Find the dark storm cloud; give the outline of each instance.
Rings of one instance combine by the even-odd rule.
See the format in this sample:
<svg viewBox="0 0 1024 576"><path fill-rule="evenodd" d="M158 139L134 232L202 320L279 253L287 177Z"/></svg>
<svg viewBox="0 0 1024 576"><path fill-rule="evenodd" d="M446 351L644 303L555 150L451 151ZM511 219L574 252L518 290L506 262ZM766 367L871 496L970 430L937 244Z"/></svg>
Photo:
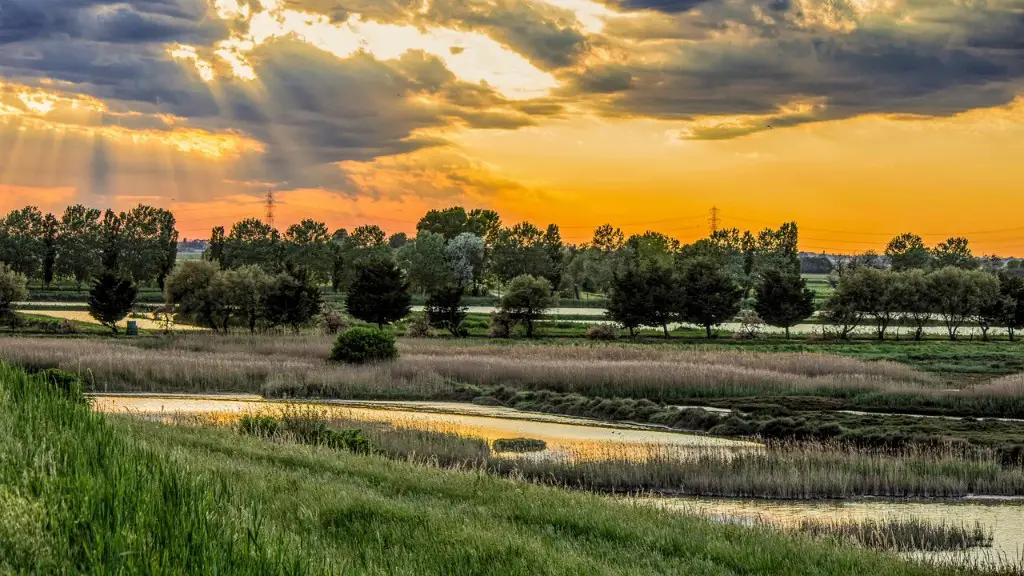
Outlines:
<svg viewBox="0 0 1024 576"><path fill-rule="evenodd" d="M699 138L728 138L758 130L820 120L845 118L867 113L887 113L941 116L1010 102L1020 91L1024 75L1024 25L1020 9L997 5L968 8L946 2L918 2L901 6L891 17L877 15L862 22L850 5L835 1L819 13L807 13L796 4L779 5L777 13L770 12L766 3L733 2L708 4L696 13L669 16L672 27L662 23L643 28L647 20L610 23L602 42L626 54L620 60L600 63L574 74L564 86L572 95L593 95L600 109L607 115L640 116L684 120L705 116L759 115L769 119L760 126L726 125L694 134ZM782 108L795 102L819 103L813 113L785 112ZM617 34L626 30L630 49L640 55L635 58ZM914 16L911 23L904 22L908 13Z"/></svg>
<svg viewBox="0 0 1024 576"><path fill-rule="evenodd" d="M702 4L712 0L607 0L605 2L617 10L625 12L645 10L649 10L666 13L679 13L686 12Z"/></svg>

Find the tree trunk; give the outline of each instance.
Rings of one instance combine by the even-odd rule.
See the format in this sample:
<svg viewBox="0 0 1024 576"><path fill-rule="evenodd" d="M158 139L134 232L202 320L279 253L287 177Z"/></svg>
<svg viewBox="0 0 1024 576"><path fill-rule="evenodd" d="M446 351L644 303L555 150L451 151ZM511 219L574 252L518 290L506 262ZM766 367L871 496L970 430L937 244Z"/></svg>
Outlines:
<svg viewBox="0 0 1024 576"><path fill-rule="evenodd" d="M785 326L785 337L788 341L790 338L790 328L789 326Z"/></svg>
<svg viewBox="0 0 1024 576"><path fill-rule="evenodd" d="M1011 326L1009 327L1008 328L1008 337L1010 342L1014 342L1015 340L1015 329Z"/></svg>
<svg viewBox="0 0 1024 576"><path fill-rule="evenodd" d="M664 338L669 340L670 336L668 325L669 324L663 324L663 328Z"/></svg>
<svg viewBox="0 0 1024 576"><path fill-rule="evenodd" d="M706 331L706 335L707 339L712 339L711 324L707 324L705 325Z"/></svg>
<svg viewBox="0 0 1024 576"><path fill-rule="evenodd" d="M527 338L532 338L533 336L533 331L534 327L532 318L528 318L526 321L527 325Z"/></svg>
<svg viewBox="0 0 1024 576"><path fill-rule="evenodd" d="M250 314L249 317L249 324L250 334L253 335L255 334L256 316L255 314Z"/></svg>

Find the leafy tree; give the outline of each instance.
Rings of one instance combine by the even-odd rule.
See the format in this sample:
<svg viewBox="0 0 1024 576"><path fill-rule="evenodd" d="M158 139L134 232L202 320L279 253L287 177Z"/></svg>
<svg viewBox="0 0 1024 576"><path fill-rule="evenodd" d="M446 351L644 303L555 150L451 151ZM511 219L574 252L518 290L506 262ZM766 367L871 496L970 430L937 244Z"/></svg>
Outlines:
<svg viewBox="0 0 1024 576"><path fill-rule="evenodd" d="M234 224L224 242L222 261L224 268L235 268L247 265L256 265L271 273L281 270L282 252L281 239L278 231L260 220L255 218L248 218Z"/></svg>
<svg viewBox="0 0 1024 576"><path fill-rule="evenodd" d="M388 238L388 244L391 249L396 250L401 248L407 244L409 240L407 234L403 232L399 232L392 235Z"/></svg>
<svg viewBox="0 0 1024 576"><path fill-rule="evenodd" d="M311 282L306 270L293 268L277 274L267 285L263 308L264 317L271 326L289 325L296 332L321 312L322 302L319 288Z"/></svg>
<svg viewBox="0 0 1024 576"><path fill-rule="evenodd" d="M509 229L503 229L498 232L491 254L490 263L497 279L505 283L518 276L525 275L544 277L554 286L553 278L558 278L561 271L557 269L558 263L551 258L557 245L560 251L560 239L557 235L557 229L550 229L546 233L527 222L522 222Z"/></svg>
<svg viewBox="0 0 1024 576"><path fill-rule="evenodd" d="M683 304L681 308L681 319L704 327L708 338L712 336L712 327L732 319L740 311L743 289L725 272L710 262L703 260L694 260L685 265L680 276L680 280L683 291Z"/></svg>
<svg viewBox="0 0 1024 576"><path fill-rule="evenodd" d="M800 258L801 266L801 273L806 274L830 274L833 270L833 265L830 259L824 254L809 256L803 256Z"/></svg>
<svg viewBox="0 0 1024 576"><path fill-rule="evenodd" d="M900 294L894 281L895 276L889 272L866 266L862 266L855 269L844 276L842 282L846 283L851 293L856 294L856 305L859 310L874 318L876 326L876 335L879 340L883 340L888 328L900 315L901 309Z"/></svg>
<svg viewBox="0 0 1024 576"><path fill-rule="evenodd" d="M425 311L430 325L446 330L454 336L465 336L461 326L467 316L468 308L462 303L465 290L465 286L461 284L453 284L441 288L431 293L425 301Z"/></svg>
<svg viewBox="0 0 1024 576"><path fill-rule="evenodd" d="M952 237L937 245L933 250L934 266L937 269L947 267L954 267L969 270L977 268L977 261L970 250L968 239L961 237Z"/></svg>
<svg viewBox="0 0 1024 576"><path fill-rule="evenodd" d="M557 297L553 292L550 281L546 278L540 278L528 275L520 275L510 281L500 303L500 312L515 322L525 323L528 338L532 338L534 331L534 323L550 308L554 307L557 303Z"/></svg>
<svg viewBox="0 0 1024 576"><path fill-rule="evenodd" d="M355 247L362 248L370 248L387 246L387 236L383 229L376 225L365 225L356 228L348 238L349 242Z"/></svg>
<svg viewBox="0 0 1024 576"><path fill-rule="evenodd" d="M251 334L255 332L258 321L265 309L268 296L275 279L258 266L250 265L220 273L223 279L224 290L228 298L227 302L235 315L243 318ZM307 293L302 295L308 299L314 296Z"/></svg>
<svg viewBox="0 0 1024 576"><path fill-rule="evenodd" d="M409 283L402 271L394 262L386 259L371 259L361 263L357 270L356 275L347 295L346 304L349 313L355 318L376 324L379 328L405 317L411 312L411 297L409 291Z"/></svg>
<svg viewBox="0 0 1024 576"><path fill-rule="evenodd" d="M447 262L456 283L466 287L473 285L478 280L479 272L483 271L486 255L486 248L483 238L466 231L451 239L445 248L445 254Z"/></svg>
<svg viewBox="0 0 1024 576"><path fill-rule="evenodd" d="M28 206L21 209L11 211L0 223L0 260L10 266L12 270L23 275L30 280L38 277L41 270L46 250L44 242L44 217L40 210L33 206Z"/></svg>
<svg viewBox="0 0 1024 576"><path fill-rule="evenodd" d="M978 314L982 306L991 299L993 294L999 291L998 280L992 275L977 271L967 271L960 268L949 266L928 274L929 291L935 302L937 311L941 316L947 329L950 340L957 340L959 328L970 319Z"/></svg>
<svg viewBox="0 0 1024 576"><path fill-rule="evenodd" d="M441 234L428 231L421 231L414 240L402 248L399 252L399 258L406 270L411 287L423 293L431 293L454 281L453 274L448 265L445 238Z"/></svg>
<svg viewBox="0 0 1024 576"><path fill-rule="evenodd" d="M224 249L227 241L224 226L217 226L212 229L211 233L211 237L208 243L208 250L206 256L207 260L218 263L222 268L225 266Z"/></svg>
<svg viewBox="0 0 1024 576"><path fill-rule="evenodd" d="M652 265L640 270L644 278L645 293L649 305L646 312L645 324L653 326L662 326L665 339L670 338L669 325L673 322L682 320L686 309L686 302L685 285L681 285L674 276L670 267L659 265Z"/></svg>
<svg viewBox="0 0 1024 576"><path fill-rule="evenodd" d="M103 325L109 327L115 335L118 334L117 323L124 319L134 306L137 293L134 283L129 279L120 277L110 270L105 270L96 279L90 291L89 306L90 315Z"/></svg>
<svg viewBox="0 0 1024 576"><path fill-rule="evenodd" d="M459 205L441 210L430 210L421 218L417 225L418 234L425 232L440 234L447 242L462 233L467 231L469 218L464 208Z"/></svg>
<svg viewBox="0 0 1024 576"><path fill-rule="evenodd" d="M292 265L305 269L316 282L321 283L326 282L330 279L333 266L331 259L330 248L331 236L326 225L322 222L306 219L293 225L286 230L284 237L285 245L285 257Z"/></svg>
<svg viewBox="0 0 1024 576"><path fill-rule="evenodd" d="M932 255L925 246L921 237L911 233L905 233L895 237L888 243L885 254L889 259L892 270L897 272L915 269L927 270L931 266Z"/></svg>
<svg viewBox="0 0 1024 576"><path fill-rule="evenodd" d="M14 315L12 308L13 303L24 300L27 296L27 280L24 275L15 271L5 264L0 264L0 320L8 319Z"/></svg>
<svg viewBox="0 0 1024 576"><path fill-rule="evenodd" d="M1000 292L1004 303L1002 323L1007 329L1010 341L1015 341L1016 331L1024 327L1024 278L1014 275L1002 274L1000 278Z"/></svg>
<svg viewBox="0 0 1024 576"><path fill-rule="evenodd" d="M495 210L481 209L473 209L468 213L467 224L465 231L483 239L487 246L493 246L502 223L499 215Z"/></svg>
<svg viewBox="0 0 1024 576"><path fill-rule="evenodd" d="M987 290L983 292L976 316L976 320L982 333L982 341L988 341L989 330L993 327L1003 324L1008 315L1012 314L1010 308L1015 306L1015 302L1003 296L999 290L993 291Z"/></svg>
<svg viewBox="0 0 1024 576"><path fill-rule="evenodd" d="M80 288L84 283L89 281L98 267L102 248L100 222L101 210L89 208L79 204L67 207L61 218L58 235L56 255L56 272L58 276L72 277Z"/></svg>
<svg viewBox="0 0 1024 576"><path fill-rule="evenodd" d="M200 323L217 332L222 326L226 327L230 313L225 311L231 296L225 293L220 282L221 272L216 263L198 260L192 260L181 263L166 279L164 285L165 302L180 313L193 318Z"/></svg>
<svg viewBox="0 0 1024 576"><path fill-rule="evenodd" d="M132 278L137 283L146 283L155 281L160 285L174 266L177 253L178 233L175 227L175 218L169 211L141 204L120 217L122 224L120 232L114 241L118 244L118 269Z"/></svg>
<svg viewBox="0 0 1024 576"><path fill-rule="evenodd" d="M610 253L619 251L625 246L625 237L620 228L613 228L611 224L604 224L595 229L592 240L592 246L599 251L603 253Z"/></svg>
<svg viewBox="0 0 1024 576"><path fill-rule="evenodd" d="M626 247L632 260L637 266L644 267L656 265L667 267L672 265L675 254L681 249L678 240L669 237L661 233L648 231L642 234L630 236L626 243Z"/></svg>
<svg viewBox="0 0 1024 576"><path fill-rule="evenodd" d="M100 227L101 265L104 270L109 271L120 270L123 245L122 233L124 226L125 215L116 213L108 209L104 212Z"/></svg>
<svg viewBox="0 0 1024 576"><path fill-rule="evenodd" d="M609 295L606 314L611 319L628 329L630 336L634 338L636 329L646 324L651 315L650 311L652 304L648 294L648 287L646 276L638 266L628 265L620 272L614 274Z"/></svg>
<svg viewBox="0 0 1024 576"><path fill-rule="evenodd" d="M785 329L786 338L790 339L790 329L812 315L814 311L814 292L808 288L805 280L797 274L785 273L779 270L767 270L761 274L761 277L755 288L756 300L754 308L758 316L769 325Z"/></svg>
<svg viewBox="0 0 1024 576"><path fill-rule="evenodd" d="M920 341L923 336L924 328L931 319L937 307L932 294L926 274L920 269L913 269L894 274L894 284L895 298L898 303L898 307L902 314L902 322L914 328L914 340Z"/></svg>
<svg viewBox="0 0 1024 576"><path fill-rule="evenodd" d="M44 248L42 265L43 269L43 285L48 288L54 279L57 272L56 267L57 252L59 243L60 223L52 214L49 213L44 216L42 224L42 239Z"/></svg>

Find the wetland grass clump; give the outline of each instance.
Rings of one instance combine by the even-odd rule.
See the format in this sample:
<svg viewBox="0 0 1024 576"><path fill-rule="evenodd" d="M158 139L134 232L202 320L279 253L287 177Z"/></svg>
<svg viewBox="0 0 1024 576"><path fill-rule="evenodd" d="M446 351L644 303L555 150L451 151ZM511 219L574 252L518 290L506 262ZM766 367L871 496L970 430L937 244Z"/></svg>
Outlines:
<svg viewBox="0 0 1024 576"><path fill-rule="evenodd" d="M944 521L937 523L917 518L886 518L855 521L851 520L839 520L829 521L804 519L794 528L798 532L820 538L837 538L870 548L905 552L910 551L940 551L963 550L978 547L992 547L994 533L977 522L972 525L948 523Z"/></svg>
<svg viewBox="0 0 1024 576"><path fill-rule="evenodd" d="M239 421L238 428L241 433L264 438L284 437L300 443L363 454L368 454L371 449L370 442L359 428L349 428L337 429L330 426L327 418L322 412L309 408L290 408L283 411L279 417L264 415L243 415Z"/></svg>
<svg viewBox="0 0 1024 576"><path fill-rule="evenodd" d="M493 447L496 452L525 453L544 451L547 447L547 443L543 440L527 438L496 439L493 443Z"/></svg>

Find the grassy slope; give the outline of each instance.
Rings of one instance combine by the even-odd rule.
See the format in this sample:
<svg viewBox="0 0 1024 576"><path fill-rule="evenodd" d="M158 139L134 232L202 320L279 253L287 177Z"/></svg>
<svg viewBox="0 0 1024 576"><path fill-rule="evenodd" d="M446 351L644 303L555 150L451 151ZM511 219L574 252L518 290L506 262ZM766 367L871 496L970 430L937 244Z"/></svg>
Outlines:
<svg viewBox="0 0 1024 576"><path fill-rule="evenodd" d="M901 562L894 557L734 526L725 526L645 508L633 508L592 496L521 484L472 473L442 471L369 457L325 452L302 446L277 444L218 431L123 421L111 425L106 419L43 388L43 383L0 365L0 550L0 573L161 573L304 574L309 573L436 574L933 574L942 571Z"/></svg>

